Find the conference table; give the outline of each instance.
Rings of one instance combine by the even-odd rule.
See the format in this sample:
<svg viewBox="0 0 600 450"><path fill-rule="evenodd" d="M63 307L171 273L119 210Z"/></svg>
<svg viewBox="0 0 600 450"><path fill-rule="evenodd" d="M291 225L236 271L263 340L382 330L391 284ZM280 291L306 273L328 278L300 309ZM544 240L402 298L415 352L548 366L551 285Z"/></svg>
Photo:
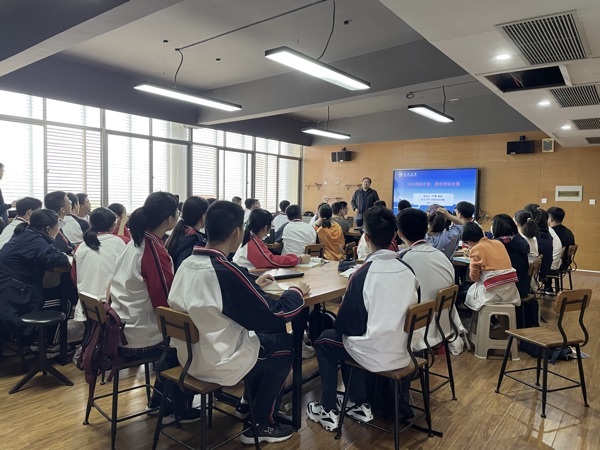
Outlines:
<svg viewBox="0 0 600 450"><path fill-rule="evenodd" d="M310 268L297 267L292 270L305 272L303 277L277 281L283 289L288 289L300 280L310 285L310 293L304 296L305 306L301 312L292 320L292 326L294 347L293 378L291 389L292 395L292 406L291 425L296 429L301 428L302 392L303 377L302 372L302 347L303 337L309 313L310 306L337 299L343 296L346 291L348 279L340 275L337 269L338 263L334 261ZM268 292L274 298L278 298L282 293Z"/></svg>

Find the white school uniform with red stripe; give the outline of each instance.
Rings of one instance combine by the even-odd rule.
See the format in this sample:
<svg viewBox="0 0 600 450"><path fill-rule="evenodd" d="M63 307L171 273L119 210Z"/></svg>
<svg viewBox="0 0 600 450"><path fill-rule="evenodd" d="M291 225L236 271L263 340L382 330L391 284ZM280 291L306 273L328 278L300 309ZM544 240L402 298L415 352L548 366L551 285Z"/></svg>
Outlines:
<svg viewBox="0 0 600 450"><path fill-rule="evenodd" d="M233 261L237 264L250 270L257 268L270 268L291 267L295 266L301 262L301 257L292 254L284 255L278 255L272 254L262 240L258 238L255 234L251 232L250 239L245 245L239 247L234 256Z"/></svg>

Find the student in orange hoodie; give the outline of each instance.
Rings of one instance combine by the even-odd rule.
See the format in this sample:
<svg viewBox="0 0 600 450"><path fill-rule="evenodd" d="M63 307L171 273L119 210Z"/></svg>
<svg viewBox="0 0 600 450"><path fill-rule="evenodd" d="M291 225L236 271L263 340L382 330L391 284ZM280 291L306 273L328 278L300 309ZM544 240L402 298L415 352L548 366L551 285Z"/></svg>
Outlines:
<svg viewBox="0 0 600 450"><path fill-rule="evenodd" d="M332 209L330 205L326 204L320 207L319 212L319 219L316 221L314 226L318 236L319 243L324 244L324 257L325 259L338 261L344 259L344 250L345 240L343 231L339 224L331 220L332 216Z"/></svg>

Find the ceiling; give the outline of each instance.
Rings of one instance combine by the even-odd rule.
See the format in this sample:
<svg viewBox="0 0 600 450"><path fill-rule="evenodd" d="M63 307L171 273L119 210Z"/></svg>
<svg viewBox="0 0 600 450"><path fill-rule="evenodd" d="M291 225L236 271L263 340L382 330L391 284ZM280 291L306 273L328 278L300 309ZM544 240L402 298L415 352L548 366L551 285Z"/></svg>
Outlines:
<svg viewBox="0 0 600 450"><path fill-rule="evenodd" d="M371 82L371 90L353 92L298 73L265 58L265 50L285 45L317 58L325 48L332 22L333 0L101 0L74 3L70 0L7 0L0 2L0 88L194 125L212 126L221 129L310 145L334 144L339 141L305 135L299 130L314 122L329 122L329 128L352 134L352 143L510 132L517 134L539 128L556 137L564 146L587 145L580 131L563 132L559 127L572 118L597 117L591 110L558 107L553 103L543 111L531 105L548 96L547 89L510 94L501 93L482 75L528 65L513 51L513 60L499 62L492 59L498 51L511 51L505 38L495 30L498 23L564 10L563 2L544 0L493 2L486 0L439 1L336 0L335 29L321 61ZM215 37L208 41L185 49L183 62L177 76L177 87L242 105L242 111L230 113L202 108L132 90L134 84L144 80L172 86L181 57L174 49ZM593 56L600 52L600 2L573 0L568 6L580 10ZM566 64L574 83L598 82L600 74L597 57ZM455 117L453 124L438 124L407 111L407 105L424 102ZM302 10L236 31L231 31L313 3ZM442 85L446 86L447 103L443 101Z"/></svg>

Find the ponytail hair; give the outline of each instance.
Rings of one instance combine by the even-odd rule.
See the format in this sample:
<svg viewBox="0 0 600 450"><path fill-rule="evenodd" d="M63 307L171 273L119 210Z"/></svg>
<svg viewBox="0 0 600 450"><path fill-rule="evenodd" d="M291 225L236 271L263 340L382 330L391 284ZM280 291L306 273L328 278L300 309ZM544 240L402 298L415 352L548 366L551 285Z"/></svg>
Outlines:
<svg viewBox="0 0 600 450"><path fill-rule="evenodd" d="M47 235L48 228L53 228L58 222L58 215L55 211L47 209L38 209L31 214L29 223L24 222L20 224L15 228L14 233L16 235L23 233L27 229L31 229Z"/></svg>
<svg viewBox="0 0 600 450"><path fill-rule="evenodd" d="M95 251L98 251L101 244L97 236L99 232L110 232L116 223L117 217L115 213L107 208L99 207L94 210L90 215L90 228L85 232L83 237L84 241L89 248Z"/></svg>
<svg viewBox="0 0 600 450"><path fill-rule="evenodd" d="M178 221L166 243L166 249L173 258L180 238L185 234L185 226L195 227L198 223L205 215L209 205L207 200L200 197L194 196L189 198L183 203L181 216L182 220Z"/></svg>
<svg viewBox="0 0 600 450"><path fill-rule="evenodd" d="M526 210L520 210L515 213L515 220L520 227L523 235L528 238L532 238L537 236L539 232L539 229L537 225L530 212Z"/></svg>
<svg viewBox="0 0 600 450"><path fill-rule="evenodd" d="M548 232L548 220L549 216L547 212L543 209L539 208L541 209L538 209L538 214L536 218L534 218L535 221L540 231L544 232Z"/></svg>
<svg viewBox="0 0 600 450"><path fill-rule="evenodd" d="M247 226L246 227L242 244L242 247L246 245L250 240L251 232L256 234L257 233L266 226L271 226L273 218L272 214L268 210L260 209L255 209L250 213Z"/></svg>
<svg viewBox="0 0 600 450"><path fill-rule="evenodd" d="M142 244L146 230L152 230L157 228L162 223L171 216L173 216L177 213L178 201L174 195L166 192L154 192L148 196L143 206L134 210L129 219L129 227L131 235L135 245L139 247Z"/></svg>
<svg viewBox="0 0 600 450"><path fill-rule="evenodd" d="M326 228L331 228L332 223L331 225L332 210L331 206L328 204L324 204L320 206L319 211L319 216L322 220L321 225L321 227Z"/></svg>

